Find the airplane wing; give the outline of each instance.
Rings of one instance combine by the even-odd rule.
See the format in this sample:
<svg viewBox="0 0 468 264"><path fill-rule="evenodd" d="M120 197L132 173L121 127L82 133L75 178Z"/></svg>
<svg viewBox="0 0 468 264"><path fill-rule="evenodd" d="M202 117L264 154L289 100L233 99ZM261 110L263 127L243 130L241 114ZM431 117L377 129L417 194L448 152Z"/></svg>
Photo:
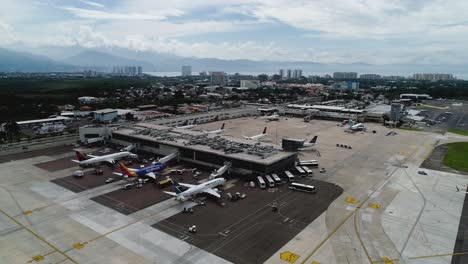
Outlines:
<svg viewBox="0 0 468 264"><path fill-rule="evenodd" d="M155 173L151 172L150 172L145 175L151 178L156 179L157 175Z"/></svg>
<svg viewBox="0 0 468 264"><path fill-rule="evenodd" d="M178 195L174 192L163 191L163 192L173 196L177 196Z"/></svg>
<svg viewBox="0 0 468 264"><path fill-rule="evenodd" d="M90 154L85 155L91 158L95 158L100 156L98 156L92 155Z"/></svg>
<svg viewBox="0 0 468 264"><path fill-rule="evenodd" d="M196 185L184 183L178 183L179 185L184 187L191 188L198 186Z"/></svg>
<svg viewBox="0 0 468 264"><path fill-rule="evenodd" d="M205 189L203 192L214 196L218 198L222 197L221 196L220 194L215 191L216 190L209 188L211 189Z"/></svg>
<svg viewBox="0 0 468 264"><path fill-rule="evenodd" d="M73 162L78 163L82 163L80 161L76 160L70 160Z"/></svg>

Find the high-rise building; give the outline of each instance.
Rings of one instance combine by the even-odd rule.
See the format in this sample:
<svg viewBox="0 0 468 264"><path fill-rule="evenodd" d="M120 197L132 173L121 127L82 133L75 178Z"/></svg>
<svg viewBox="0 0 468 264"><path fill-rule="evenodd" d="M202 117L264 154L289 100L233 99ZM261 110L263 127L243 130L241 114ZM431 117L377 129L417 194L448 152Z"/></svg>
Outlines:
<svg viewBox="0 0 468 264"><path fill-rule="evenodd" d="M136 76L137 74L140 75L142 74L142 67L140 66L114 66L113 69L112 73L114 74L128 76Z"/></svg>
<svg viewBox="0 0 468 264"><path fill-rule="evenodd" d="M361 79L366 80L377 80L381 79L381 75L375 74L362 74L358 77Z"/></svg>
<svg viewBox="0 0 468 264"><path fill-rule="evenodd" d="M138 66L138 75L141 75L139 76L143 75L143 73L142 66Z"/></svg>
<svg viewBox="0 0 468 264"><path fill-rule="evenodd" d="M333 75L333 79L357 79L357 73L355 72L334 72Z"/></svg>
<svg viewBox="0 0 468 264"><path fill-rule="evenodd" d="M279 76L282 78L280 79L284 79L285 75L284 74L284 69L280 69L279 72Z"/></svg>
<svg viewBox="0 0 468 264"><path fill-rule="evenodd" d="M430 74L424 73L426 74L414 74L412 79L419 80L437 81L442 80L453 80L455 79L452 74L448 74L432 73L428 73Z"/></svg>
<svg viewBox="0 0 468 264"><path fill-rule="evenodd" d="M292 77L292 73L291 69L287 69L287 72L286 79L291 79Z"/></svg>
<svg viewBox="0 0 468 264"><path fill-rule="evenodd" d="M302 70L298 69L296 69L293 71L293 75L292 78L296 79L300 79L302 76Z"/></svg>
<svg viewBox="0 0 468 264"><path fill-rule="evenodd" d="M216 71L218 72L210 72L210 83L213 85L224 85L225 83L225 73L221 71Z"/></svg>
<svg viewBox="0 0 468 264"><path fill-rule="evenodd" d="M192 67L190 66L182 66L181 69L181 73L183 77L190 76L192 75Z"/></svg>

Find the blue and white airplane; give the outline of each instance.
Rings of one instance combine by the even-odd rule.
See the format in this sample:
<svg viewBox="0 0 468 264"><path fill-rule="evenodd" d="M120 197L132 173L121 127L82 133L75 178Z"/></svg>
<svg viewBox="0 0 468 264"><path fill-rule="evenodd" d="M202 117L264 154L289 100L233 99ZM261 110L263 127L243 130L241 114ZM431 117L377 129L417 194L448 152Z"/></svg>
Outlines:
<svg viewBox="0 0 468 264"><path fill-rule="evenodd" d="M119 162L118 165L122 173L117 175L123 176L127 178L140 177L149 177L153 179L156 179L159 174L158 172L163 170L167 167L166 164L169 161L177 157L178 153L174 153L160 159L156 164L140 169L136 169L128 168L123 164Z"/></svg>

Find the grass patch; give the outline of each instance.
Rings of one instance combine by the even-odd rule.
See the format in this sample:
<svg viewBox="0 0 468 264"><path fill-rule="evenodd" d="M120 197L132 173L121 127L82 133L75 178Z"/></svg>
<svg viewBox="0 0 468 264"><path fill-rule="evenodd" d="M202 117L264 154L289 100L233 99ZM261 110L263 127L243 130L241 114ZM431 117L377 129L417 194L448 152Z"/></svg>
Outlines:
<svg viewBox="0 0 468 264"><path fill-rule="evenodd" d="M461 135L468 136L468 130L452 129L448 129L448 132L457 134Z"/></svg>
<svg viewBox="0 0 468 264"><path fill-rule="evenodd" d="M407 127L399 127L401 128L397 128L401 130L414 131L421 131L423 130L419 128Z"/></svg>
<svg viewBox="0 0 468 264"><path fill-rule="evenodd" d="M448 166L459 171L461 171L468 172L468 142L457 142L455 143L451 143L447 144L448 148L447 154L444 157L443 161L444 165Z"/></svg>

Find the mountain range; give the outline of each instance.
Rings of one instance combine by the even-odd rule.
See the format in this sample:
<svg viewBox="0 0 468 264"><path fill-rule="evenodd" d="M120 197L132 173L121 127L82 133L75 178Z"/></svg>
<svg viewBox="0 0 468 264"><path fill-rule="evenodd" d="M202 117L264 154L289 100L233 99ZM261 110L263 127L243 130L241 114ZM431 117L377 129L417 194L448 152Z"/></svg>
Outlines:
<svg viewBox="0 0 468 264"><path fill-rule="evenodd" d="M54 49L55 53L50 52L45 48L31 52L19 51L11 49L0 48L0 72L54 72L77 71L86 69L102 71L110 71L115 66L142 66L145 72L179 72L182 65L191 65L194 72L203 71L223 71L231 73L238 72L245 73L276 72L280 69L302 69L304 74L330 74L336 71L351 71L361 73L378 73L384 75L410 75L414 73L436 72L445 73L452 73L456 76L464 76L468 71L468 65L436 65L414 64L397 64L375 65L363 63L343 64L331 64L302 61L276 61L266 60L258 61L242 59L238 60L227 60L212 58L181 57L176 55L163 53L139 51L117 48L91 49L69 47L68 49L60 50ZM41 55L45 53L55 54L54 58Z"/></svg>

